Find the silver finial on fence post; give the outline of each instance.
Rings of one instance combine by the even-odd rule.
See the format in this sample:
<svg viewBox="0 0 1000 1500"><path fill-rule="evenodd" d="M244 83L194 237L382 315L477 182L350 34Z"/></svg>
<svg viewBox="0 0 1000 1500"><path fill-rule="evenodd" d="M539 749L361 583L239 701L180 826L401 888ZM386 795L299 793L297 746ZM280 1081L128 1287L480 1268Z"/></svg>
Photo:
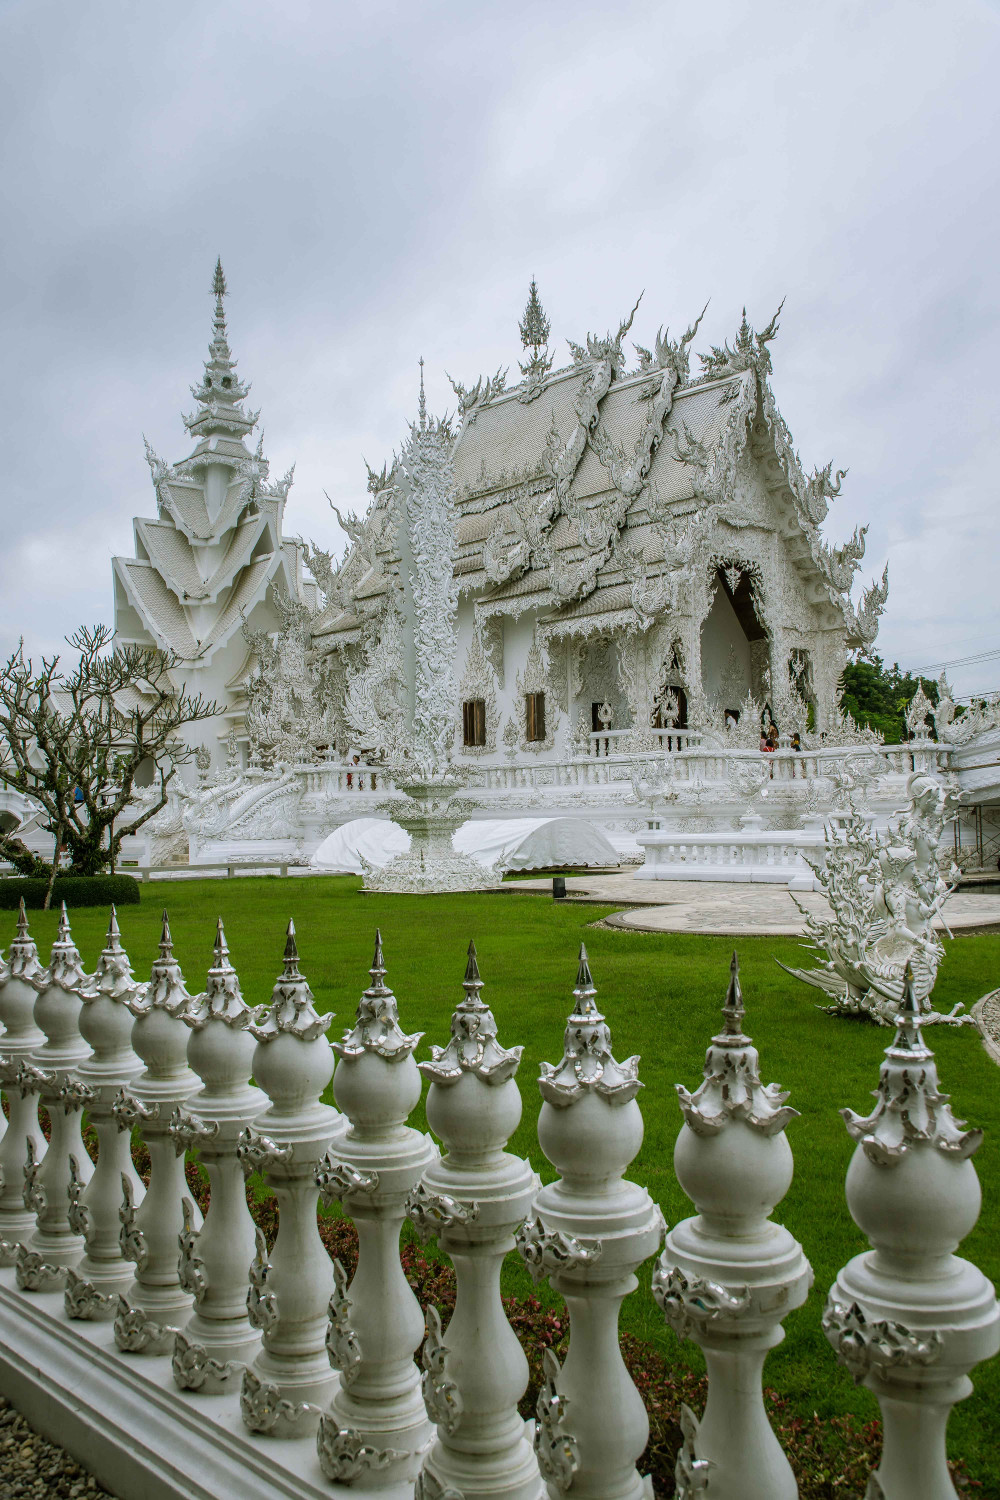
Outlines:
<svg viewBox="0 0 1000 1500"><path fill-rule="evenodd" d="M371 1482L376 1469L379 1484L415 1479L433 1435L421 1395L420 1376L412 1357L423 1336L423 1316L401 1268L399 1242L407 1197L437 1153L429 1137L405 1124L421 1093L421 1078L412 1055L423 1034L406 1035L400 1027L396 997L386 986L381 934L377 932L370 984L359 1002L355 1024L333 1048L338 1058L334 1082L335 1101L350 1125L321 1164L317 1177L324 1200L339 1199L356 1224L359 1238L358 1267L349 1289L339 1284L330 1305L331 1331L339 1330L327 1347L342 1376L328 1415L322 1416L316 1442L325 1476L342 1483Z"/></svg>
<svg viewBox="0 0 1000 1500"><path fill-rule="evenodd" d="M636 1097L640 1087L637 1056L618 1063L613 1056L610 1031L598 1007L585 947L581 945L574 1004L564 1035L564 1055L557 1065L541 1064L539 1087L544 1101L538 1125L540 1147L561 1176L537 1194L532 1217L518 1235L518 1246L535 1281L545 1277L565 1299L570 1317L570 1346L561 1373L549 1368L536 1428L536 1448L551 1500L568 1491L583 1500L612 1496L640 1500L652 1492L634 1467L648 1440L648 1421L643 1403L620 1357L617 1320L622 1299L637 1286L634 1270L658 1248L665 1228L662 1214L645 1189L622 1178L643 1140L643 1123Z"/></svg>
<svg viewBox="0 0 1000 1500"><path fill-rule="evenodd" d="M34 1020L44 1034L44 1042L31 1054L30 1063L37 1071L39 1100L49 1110L50 1141L37 1176L39 1204L35 1229L18 1256L18 1283L22 1290L50 1290L63 1282L66 1268L80 1260L84 1247L82 1236L75 1233L69 1222L70 1157L75 1158L84 1187L92 1175L92 1164L81 1139L82 1109L92 1096L89 1087L79 1081L76 1068L91 1053L79 1030L81 1009L80 990L87 980L79 953L74 943L64 902L47 968L38 977L38 994L34 1004Z"/></svg>
<svg viewBox="0 0 1000 1500"><path fill-rule="evenodd" d="M691 1338L704 1352L708 1373L708 1403L700 1423L687 1412L685 1445L678 1462L690 1487L700 1475L708 1495L723 1500L796 1500L797 1486L790 1465L767 1420L760 1379L767 1352L784 1338L779 1317L803 1303L813 1280L810 1266L793 1235L767 1217L791 1186L793 1172L792 1153L783 1130L797 1112L784 1104L787 1095L776 1086L761 1084L758 1052L743 1029L745 1012L735 952L723 1011L724 1026L707 1051L703 1082L693 1095L679 1085L677 1090L684 1120L673 1154L678 1181L699 1212L672 1228L653 1275L653 1293L667 1321L680 1338Z"/></svg>
<svg viewBox="0 0 1000 1500"><path fill-rule="evenodd" d="M456 1267L457 1302L442 1343L436 1341L431 1368L425 1347L425 1399L431 1419L437 1422L437 1437L426 1459L414 1493L427 1497L455 1492L473 1499L487 1494L497 1500L539 1500L545 1491L516 1406L528 1383L528 1364L504 1313L499 1294L500 1271L505 1254L514 1247L513 1234L529 1211L538 1182L528 1164L502 1149L520 1121L522 1104L515 1078L523 1048L505 1049L499 1044L494 1016L480 996L482 986L474 944L470 944L464 982L465 996L452 1017L450 1042L444 1048L432 1047L432 1060L418 1065L431 1084L427 1099L427 1121L446 1149L446 1155L430 1165L409 1200L409 1215L424 1240L434 1233Z"/></svg>
<svg viewBox="0 0 1000 1500"><path fill-rule="evenodd" d="M178 1154L196 1146L210 1179L210 1203L201 1232L183 1229L179 1240L181 1255L181 1284L196 1296L193 1311L174 1340L172 1367L174 1380L181 1388L208 1395L231 1390L234 1377L258 1351L260 1334L247 1317L247 1285L256 1246L255 1227L247 1206L243 1168L237 1152L240 1136L267 1101L262 1091L249 1083L255 1045L248 1031L254 1013L244 1001L236 972L231 965L222 920L218 920L212 967L208 971L205 991L191 1000L182 1017L191 1031L187 1049L187 1062L202 1081L202 1087L174 1112L168 1127Z"/></svg>
<svg viewBox="0 0 1000 1500"><path fill-rule="evenodd" d="M0 1037L0 1093L6 1100L11 1114L0 1144L0 1265L12 1265L17 1257L18 1243L26 1239L35 1226L35 1214L24 1206L22 1194L27 1141L30 1137L36 1160L41 1159L47 1147L38 1122L37 1083L31 1070L31 1054L45 1039L33 1020L33 1008L44 972L29 930L22 897L18 913L16 935L10 945L8 960L0 965L0 1021L5 1029Z"/></svg>
<svg viewBox="0 0 1000 1500"><path fill-rule="evenodd" d="M863 1117L848 1109L840 1111L857 1146L847 1174L847 1201L852 1216L873 1247L844 1266L829 1293L823 1327L841 1363L874 1393L882 1409L884 1435L881 1459L870 1489L887 1500L957 1500L946 1460L946 1428L952 1405L972 1392L968 1371L1000 1348L1000 1314L993 1286L974 1265L953 1253L978 1220L981 1197L978 1177L970 1159L982 1141L981 1130L965 1130L939 1088L935 1060L922 1035L920 1007L908 967L893 1043L885 1050L874 1111Z"/></svg>
<svg viewBox="0 0 1000 1500"><path fill-rule="evenodd" d="M141 987L132 975L130 959L121 944L116 911L112 905L105 947L100 954L95 972L81 988L80 1032L93 1051L78 1067L78 1078L94 1091L86 1110L99 1138L97 1164L78 1204L88 1224L83 1258L66 1272L65 1309L71 1318L102 1321L114 1318L119 1296L132 1282L133 1269L121 1252L119 1210L122 1177L130 1180L134 1205L141 1203L145 1191L132 1162L130 1131L119 1131L113 1103L141 1069L141 1062L130 1046L132 1018L127 1005Z"/></svg>
<svg viewBox="0 0 1000 1500"><path fill-rule="evenodd" d="M182 1201L186 1188L183 1156L177 1156L169 1126L174 1110L183 1105L200 1082L185 1060L189 1034L182 1017L191 1003L179 963L174 956L167 914L164 910L158 958L153 961L149 982L127 1002L133 1015L132 1046L146 1068L115 1102L115 1116L123 1132L138 1122L150 1156L150 1181L142 1204L133 1208L128 1191L120 1211L122 1252L137 1265L134 1280L119 1299L114 1329L117 1346L125 1352L155 1355L171 1352L178 1321L190 1313L193 1299L179 1282L177 1244L183 1225ZM191 1224L196 1231L201 1227L201 1213L194 1207Z"/></svg>
<svg viewBox="0 0 1000 1500"><path fill-rule="evenodd" d="M335 1287L333 1269L318 1231L316 1168L345 1123L335 1110L319 1101L334 1072L334 1055L325 1034L335 1016L317 1014L309 984L301 973L293 923L289 921L282 973L274 985L270 1005L259 1010L249 1029L257 1043L252 1072L271 1101L269 1107L255 1118L245 1140L279 1205L279 1230L266 1271L267 1315L261 1320L262 1346L252 1366L243 1373L241 1409L246 1427L278 1437L296 1437L314 1427L337 1378L331 1369L325 1342L328 1304Z"/></svg>

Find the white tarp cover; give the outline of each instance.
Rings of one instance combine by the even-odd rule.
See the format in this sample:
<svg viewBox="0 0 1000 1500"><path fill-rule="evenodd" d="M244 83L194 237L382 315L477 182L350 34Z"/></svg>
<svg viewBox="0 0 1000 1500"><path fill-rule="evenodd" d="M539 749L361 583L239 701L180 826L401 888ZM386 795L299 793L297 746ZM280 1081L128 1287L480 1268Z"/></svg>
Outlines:
<svg viewBox="0 0 1000 1500"><path fill-rule="evenodd" d="M410 836L389 819L371 818L359 818L346 823L329 835L318 847L309 861L314 868L362 874L361 855L372 866L381 867L397 854L405 852L409 848Z"/></svg>
<svg viewBox="0 0 1000 1500"><path fill-rule="evenodd" d="M618 862L616 852L606 835L589 822L575 817L471 820L461 825L452 839L455 849L487 864L501 863L507 869L519 871L560 866L615 866Z"/></svg>
<svg viewBox="0 0 1000 1500"><path fill-rule="evenodd" d="M454 834L453 847L487 865L501 862L506 869L524 870L557 866L614 866L619 862L614 846L602 831L583 819L565 817L486 820L468 820ZM310 862L314 868L362 873L361 855L372 866L380 867L409 847L409 835L389 819L362 818L346 823L327 837L315 851Z"/></svg>

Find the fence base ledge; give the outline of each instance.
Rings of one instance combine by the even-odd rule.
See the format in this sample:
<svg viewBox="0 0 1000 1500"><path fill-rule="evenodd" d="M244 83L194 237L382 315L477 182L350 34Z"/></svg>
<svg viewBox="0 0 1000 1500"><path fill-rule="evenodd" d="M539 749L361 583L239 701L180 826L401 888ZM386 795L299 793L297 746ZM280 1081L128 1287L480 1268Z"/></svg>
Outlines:
<svg viewBox="0 0 1000 1500"><path fill-rule="evenodd" d="M111 1323L70 1322L63 1313L63 1293L40 1294L19 1292L12 1269L0 1269L0 1391L44 1437L62 1447L120 1500L327 1500L337 1491L367 1500L412 1500L412 1485L334 1487L321 1475L313 1436L293 1441L256 1437L245 1430L240 1416L238 1389L226 1396L201 1397L180 1392L173 1383L169 1358L124 1355L115 1348Z"/></svg>

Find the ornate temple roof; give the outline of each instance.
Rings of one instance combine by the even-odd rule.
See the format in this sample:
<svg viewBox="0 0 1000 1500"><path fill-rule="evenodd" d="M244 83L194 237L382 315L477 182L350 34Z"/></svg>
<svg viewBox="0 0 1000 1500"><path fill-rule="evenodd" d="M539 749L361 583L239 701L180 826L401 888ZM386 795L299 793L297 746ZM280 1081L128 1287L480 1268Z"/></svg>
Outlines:
<svg viewBox="0 0 1000 1500"><path fill-rule="evenodd" d="M661 609L667 592L712 534L715 548L752 531L778 533L820 628L844 629L849 646L871 643L887 590L887 577L869 587L859 608L850 601L851 584L865 549L862 529L843 547L830 549L818 531L844 474L830 465L806 475L770 389L770 343L777 331L777 316L759 333L744 319L733 342L699 356L703 373L692 377L689 352L700 318L676 341L661 329L651 351L637 345L638 367L629 371L623 345L632 314L611 334L570 345L574 363L555 372L546 345L549 326L533 283L520 332L529 357L520 367L523 380L508 390L503 369L468 388L453 380L460 410L454 457L456 532L453 565L461 592L475 594L477 614L514 614L540 606L544 627L552 633L598 616L633 629ZM395 459L378 477L369 469L369 488L376 498L367 516L341 518L351 542L340 568L328 569L327 606L316 623L316 638L352 640L360 619L396 587L401 565L394 531L384 523L401 478Z"/></svg>
<svg viewBox="0 0 1000 1500"><path fill-rule="evenodd" d="M175 465L164 462L145 444L158 511L155 518L135 518L136 557L112 560L118 585L150 638L186 661L203 663L242 626L245 616L265 595L272 582L291 599L315 587L303 582L299 544L282 536L283 513L293 473L272 483L260 442L254 452L244 442L257 424L258 413L243 409L250 388L239 379L228 341L224 304L226 285L220 262L213 278L214 311L212 336L201 382L191 388L199 408L183 422L198 441L190 455Z"/></svg>

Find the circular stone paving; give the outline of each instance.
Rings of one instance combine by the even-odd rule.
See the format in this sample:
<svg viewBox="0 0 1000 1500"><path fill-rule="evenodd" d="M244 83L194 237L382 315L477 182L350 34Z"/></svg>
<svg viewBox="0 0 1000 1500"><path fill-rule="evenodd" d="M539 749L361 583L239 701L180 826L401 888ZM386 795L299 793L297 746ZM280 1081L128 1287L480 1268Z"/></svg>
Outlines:
<svg viewBox="0 0 1000 1500"><path fill-rule="evenodd" d="M819 892L789 892L784 886L764 884L636 880L632 870L566 877L567 899L591 904L628 905L634 909L617 912L607 918L607 925L633 931L660 932L681 932L731 936L749 935L796 936L803 933L805 923L801 908L812 915L829 915L825 897ZM950 931L1000 930L1000 894L961 892L951 896L945 909ZM502 891L530 891L551 896L552 882L552 878L506 882Z"/></svg>

